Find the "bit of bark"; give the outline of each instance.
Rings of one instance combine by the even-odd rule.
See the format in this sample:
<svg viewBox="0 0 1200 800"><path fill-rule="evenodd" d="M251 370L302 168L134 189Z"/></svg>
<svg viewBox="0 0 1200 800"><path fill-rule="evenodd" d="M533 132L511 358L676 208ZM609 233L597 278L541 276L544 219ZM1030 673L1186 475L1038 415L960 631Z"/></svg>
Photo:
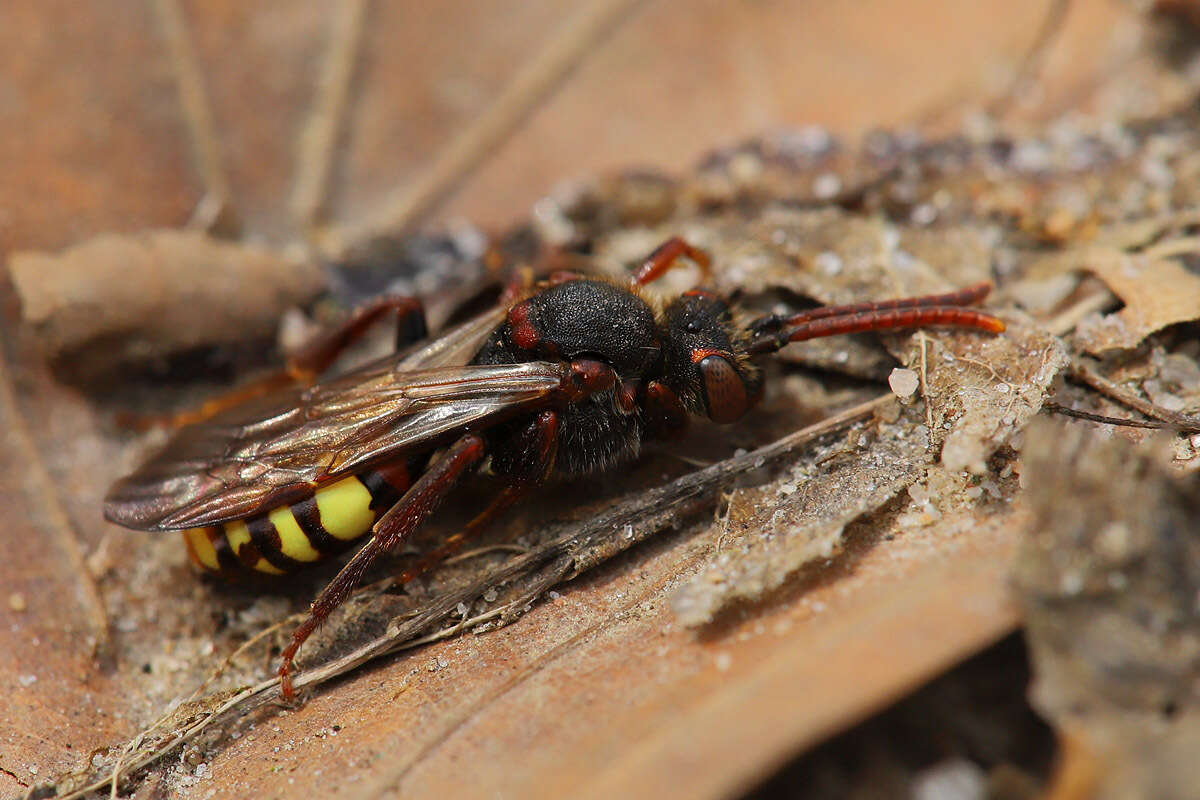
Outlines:
<svg viewBox="0 0 1200 800"><path fill-rule="evenodd" d="M311 299L323 285L322 272L310 263L298 262L264 248L226 243L197 232L160 230L133 235L101 235L56 254L28 251L11 254L7 267L20 301L23 320L32 328L47 359L72 366L87 381L101 379L117 367L207 345L245 341L249 337L271 338L283 310Z"/></svg>
<svg viewBox="0 0 1200 800"><path fill-rule="evenodd" d="M921 477L928 457L926 437L917 417L911 414L894 423L878 422L874 430L861 428L824 448L815 458L793 464L790 469L761 487L735 490L719 523L717 552L707 568L679 589L671 599L672 607L681 623L692 628L706 625L735 601L755 601L778 588L801 567L811 562L831 559L841 548L843 532L849 523L875 511Z"/></svg>
<svg viewBox="0 0 1200 800"><path fill-rule="evenodd" d="M1020 315L1006 316L1008 327L1003 336L994 337L969 334L944 335L929 339L926 355L927 377L924 385L930 410L932 442L941 444L941 463L949 472L987 473L986 460L996 449L1009 442L1039 412L1058 374L1070 361L1063 343ZM901 359L911 368L921 364L920 346L910 344Z"/></svg>

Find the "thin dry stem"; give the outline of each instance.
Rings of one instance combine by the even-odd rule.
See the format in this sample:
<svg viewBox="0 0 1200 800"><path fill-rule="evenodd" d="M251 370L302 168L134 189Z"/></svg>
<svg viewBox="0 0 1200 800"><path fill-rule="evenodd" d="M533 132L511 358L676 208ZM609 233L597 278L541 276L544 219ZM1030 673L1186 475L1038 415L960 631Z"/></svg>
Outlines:
<svg viewBox="0 0 1200 800"><path fill-rule="evenodd" d="M362 34L369 6L368 0L347 0L335 7L329 47L321 68L311 113L299 139L296 166L296 178L290 204L293 217L299 229L308 234L325 207L334 153L345 117L346 107L361 46Z"/></svg>
<svg viewBox="0 0 1200 800"><path fill-rule="evenodd" d="M153 0L153 6L167 46L191 146L205 194L198 205L190 223L194 227L209 231L221 226L236 227L229 183L224 170L216 128L197 54L194 48L184 13L178 0Z"/></svg>
<svg viewBox="0 0 1200 800"><path fill-rule="evenodd" d="M1002 116L1010 110L1024 90L1036 80L1044 65L1049 52L1063 30L1071 4L1070 0L1050 0L1048 8L1033 42L1020 63L1018 68L1006 90L986 106L988 113L994 116Z"/></svg>
<svg viewBox="0 0 1200 800"><path fill-rule="evenodd" d="M1070 375L1104 395L1151 418L1167 422L1184 432L1200 432L1200 419L1167 408L1140 397L1099 374L1081 359L1077 358L1072 361Z"/></svg>

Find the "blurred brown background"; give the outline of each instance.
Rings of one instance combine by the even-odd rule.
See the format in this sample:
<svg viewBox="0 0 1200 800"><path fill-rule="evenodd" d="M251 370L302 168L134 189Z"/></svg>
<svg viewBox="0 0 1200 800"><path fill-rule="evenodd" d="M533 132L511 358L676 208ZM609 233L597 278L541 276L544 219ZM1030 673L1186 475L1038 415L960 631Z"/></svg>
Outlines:
<svg viewBox="0 0 1200 800"><path fill-rule="evenodd" d="M469 128L522 70L548 48L567 45L584 53L576 66L548 89L476 167L464 171L436 220L462 217L491 227L513 222L560 179L637 165L679 171L714 146L773 128L816 124L849 135L875 127L958 123L958 112L1003 93L1056 4L1045 0L981 0L973 3L867 0L848 4L790 0L610 2L588 4L482 0L457 3L381 2L365 9L330 170L326 216L334 223L357 222L376 214L389 194L419 178L438 155ZM300 171L303 131L312 124L317 87L347 5L319 2L19 2L0 12L0 248L57 248L97 233L186 223L213 177L225 186L243 232L280 243L300 233L288 204ZM1121 24L1132 12L1120 3L1089 0L1073 4L1047 58L1036 90L1015 108L1017 114L1046 116L1080 100L1123 44ZM180 51L187 56L208 114L212 175L196 157L196 127L180 89ZM588 19L601 19L580 38L563 45Z"/></svg>

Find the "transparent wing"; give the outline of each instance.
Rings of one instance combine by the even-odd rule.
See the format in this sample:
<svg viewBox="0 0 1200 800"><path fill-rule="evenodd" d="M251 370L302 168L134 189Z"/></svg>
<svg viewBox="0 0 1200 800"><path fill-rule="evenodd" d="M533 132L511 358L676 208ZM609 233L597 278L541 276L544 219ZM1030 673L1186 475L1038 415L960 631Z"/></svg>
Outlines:
<svg viewBox="0 0 1200 800"><path fill-rule="evenodd" d="M514 414L543 406L568 375L564 365L542 362L487 366L413 366L458 359L462 352L448 353L453 347L432 348L439 340L400 359L382 359L346 375L308 388L279 393L229 410L201 424L180 430L165 448L134 473L115 484L105 501L106 518L134 529L165 530L204 526L241 518L305 498L315 485L392 458L433 449L469 430L482 430Z"/></svg>

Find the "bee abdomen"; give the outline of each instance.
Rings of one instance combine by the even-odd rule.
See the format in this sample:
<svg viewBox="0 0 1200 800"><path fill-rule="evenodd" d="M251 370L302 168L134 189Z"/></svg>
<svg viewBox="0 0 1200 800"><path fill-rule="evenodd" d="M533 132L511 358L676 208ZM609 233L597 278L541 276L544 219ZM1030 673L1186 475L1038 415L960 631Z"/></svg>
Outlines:
<svg viewBox="0 0 1200 800"><path fill-rule="evenodd" d="M276 575L294 571L343 551L357 539L369 532L378 518L400 498L420 465L415 459L406 464L390 465L339 480L316 489L312 496L291 505L278 507L265 514L208 527L190 529L182 532L191 560L207 572L226 573L246 569Z"/></svg>

